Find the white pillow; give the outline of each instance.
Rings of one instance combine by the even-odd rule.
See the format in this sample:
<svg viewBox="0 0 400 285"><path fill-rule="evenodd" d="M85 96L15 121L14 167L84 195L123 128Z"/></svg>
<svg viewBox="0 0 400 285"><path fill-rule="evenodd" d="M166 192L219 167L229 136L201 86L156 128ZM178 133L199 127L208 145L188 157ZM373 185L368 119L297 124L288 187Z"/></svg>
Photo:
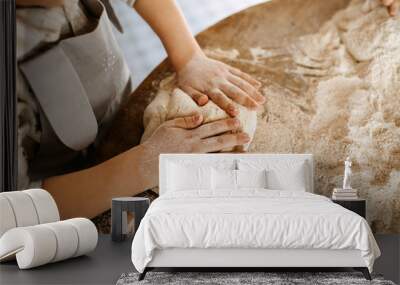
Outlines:
<svg viewBox="0 0 400 285"><path fill-rule="evenodd" d="M299 165L295 168L292 168L285 171L281 171L281 169L276 169L268 170L267 175L268 184L268 188L276 190L304 191L306 191L307 187L306 177L304 171L304 163L303 165Z"/></svg>
<svg viewBox="0 0 400 285"><path fill-rule="evenodd" d="M181 164L169 163L168 166L168 179L167 183L169 191L174 191L197 190L212 190L211 175L211 167L201 167L191 166L189 167Z"/></svg>
<svg viewBox="0 0 400 285"><path fill-rule="evenodd" d="M237 188L267 188L267 172L264 168L263 170L236 170L236 174Z"/></svg>
<svg viewBox="0 0 400 285"><path fill-rule="evenodd" d="M236 190L237 188L236 174L236 170L226 169L220 169L212 168L212 188L215 190L221 189L230 190Z"/></svg>
<svg viewBox="0 0 400 285"><path fill-rule="evenodd" d="M267 181L266 170L238 170L222 169L218 169L212 168L212 184L214 190L222 189L229 190L237 190L241 188L267 188Z"/></svg>
<svg viewBox="0 0 400 285"><path fill-rule="evenodd" d="M267 169L267 189L279 190L304 191L309 188L307 179L306 170L306 161L296 161L284 159L268 160L256 159L248 160L244 160L240 159L238 162L238 168L241 170L258 170Z"/></svg>

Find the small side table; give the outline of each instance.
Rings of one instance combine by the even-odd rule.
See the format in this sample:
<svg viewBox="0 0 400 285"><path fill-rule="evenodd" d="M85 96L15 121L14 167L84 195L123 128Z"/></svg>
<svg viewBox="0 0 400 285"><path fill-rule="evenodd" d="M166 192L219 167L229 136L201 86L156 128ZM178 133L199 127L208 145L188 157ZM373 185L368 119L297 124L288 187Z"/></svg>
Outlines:
<svg viewBox="0 0 400 285"><path fill-rule="evenodd" d="M120 197L118 198L113 198L111 208L111 236L113 241L121 241L126 240L129 234L127 229L128 227L127 222L128 224L127 212L134 213L135 233L138 228L141 221L150 205L150 199L143 197Z"/></svg>
<svg viewBox="0 0 400 285"><path fill-rule="evenodd" d="M366 200L364 199L341 200L336 199L332 199L333 202L340 205L345 208L356 213L361 216L361 217L366 218Z"/></svg>

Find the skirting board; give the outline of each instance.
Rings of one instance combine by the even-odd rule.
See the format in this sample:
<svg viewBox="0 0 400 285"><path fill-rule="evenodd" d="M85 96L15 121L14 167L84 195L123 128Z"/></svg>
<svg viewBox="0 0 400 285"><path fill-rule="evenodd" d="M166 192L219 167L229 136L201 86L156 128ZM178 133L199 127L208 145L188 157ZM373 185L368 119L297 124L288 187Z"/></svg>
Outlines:
<svg viewBox="0 0 400 285"><path fill-rule="evenodd" d="M359 250L338 250L316 249L225 249L195 249L189 248L185 249L177 248L170 248L172 249L155 250L153 259L146 267L365 267L366 265Z"/></svg>

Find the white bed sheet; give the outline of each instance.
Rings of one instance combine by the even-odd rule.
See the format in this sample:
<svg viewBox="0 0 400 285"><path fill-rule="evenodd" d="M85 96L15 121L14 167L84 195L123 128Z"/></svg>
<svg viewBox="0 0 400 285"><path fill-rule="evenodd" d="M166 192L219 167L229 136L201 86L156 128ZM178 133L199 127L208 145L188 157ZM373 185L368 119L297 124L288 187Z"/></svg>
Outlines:
<svg viewBox="0 0 400 285"><path fill-rule="evenodd" d="M365 219L354 213L332 202L328 198L318 195L305 192L256 189L243 189L239 191L220 190L212 192L198 190L166 193L154 201L143 219L135 235L132 246L132 261L136 269L141 273L152 259L155 249L178 248L237 248L310 249L360 249L361 255L370 271L372 271L374 260L379 256L380 252L369 226Z"/></svg>

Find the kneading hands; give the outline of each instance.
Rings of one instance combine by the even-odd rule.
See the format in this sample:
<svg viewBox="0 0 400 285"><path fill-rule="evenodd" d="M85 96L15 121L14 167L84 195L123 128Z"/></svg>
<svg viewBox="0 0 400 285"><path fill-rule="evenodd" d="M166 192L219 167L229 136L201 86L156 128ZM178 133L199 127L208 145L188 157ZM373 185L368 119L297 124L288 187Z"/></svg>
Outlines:
<svg viewBox="0 0 400 285"><path fill-rule="evenodd" d="M161 40L168 54L169 60L177 73L178 86L189 95L200 107L211 100L232 117L238 116L239 111L233 102L240 104L251 109L256 109L259 105L264 103L265 99L259 91L261 83L238 69L216 60L209 58L205 55L192 35L182 14L174 0L137 0L134 6L136 10L155 32ZM176 121L166 121L154 134L150 139L152 145L156 145L160 152L214 152L234 146L247 143L243 138L247 134L223 134L227 131L218 127L227 123L222 121L218 124L209 124L201 127L201 121L189 128L198 129L189 131L180 124L171 127ZM182 132L195 133L200 133L205 129L209 130L213 129L206 141L186 140L182 141L175 134L180 127ZM161 137L169 137L168 145ZM192 118L182 118L189 122Z"/></svg>
<svg viewBox="0 0 400 285"><path fill-rule="evenodd" d="M207 57L201 49L191 33L182 14L174 0L137 0L135 4L135 8L142 17L152 28L161 40L168 54L169 60L177 73L178 86L191 97L200 107L211 100L228 114L233 117L237 116L239 111L233 102L253 110L265 102L265 98L259 91L261 83L246 73L238 69L219 61ZM375 8L383 5L387 7L389 15L394 16L398 13L400 0L372 0L371 8ZM232 141L227 141L228 144L233 144L236 138L232 137ZM181 144L181 147L185 147L189 149L193 149L192 145L185 146ZM215 149L221 146L220 150L226 146L219 145L215 145ZM216 137L220 133L215 133ZM190 142L185 142L185 144L190 144Z"/></svg>

